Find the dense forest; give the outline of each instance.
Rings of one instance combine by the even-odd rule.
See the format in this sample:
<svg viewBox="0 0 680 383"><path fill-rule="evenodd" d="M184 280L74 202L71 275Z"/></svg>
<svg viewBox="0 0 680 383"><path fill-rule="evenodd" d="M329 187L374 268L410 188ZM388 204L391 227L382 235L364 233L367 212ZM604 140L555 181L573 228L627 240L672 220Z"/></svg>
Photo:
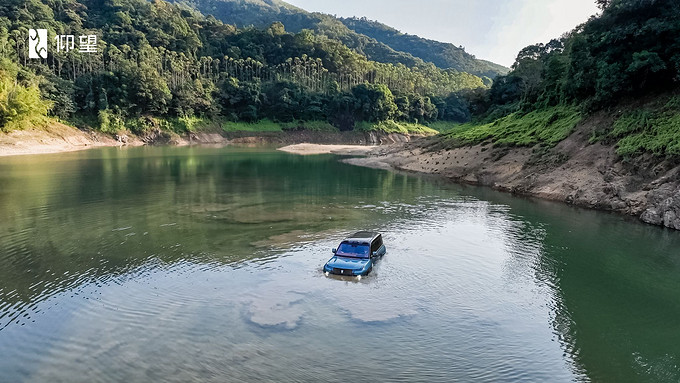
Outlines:
<svg viewBox="0 0 680 383"><path fill-rule="evenodd" d="M279 0L192 0L188 3L206 14L210 14L224 22L241 27L253 26L264 27L276 21L284 23L287 29L293 32L298 32L307 29L340 41L350 48L374 61L385 63L402 64L411 67L430 62L443 69L452 69L492 79L498 75L507 73L508 69L500 65L477 59L462 48L451 44L438 42L400 33L396 30L381 23L355 18L344 19L321 13L310 13ZM184 0L174 0L180 2Z"/></svg>
<svg viewBox="0 0 680 383"><path fill-rule="evenodd" d="M615 119L613 126L594 133L591 142L602 141L616 144L619 154L626 156L647 152L663 156L680 156L680 98L677 94L680 77L680 2L673 0L596 0L602 12L574 30L544 44L531 45L520 51L510 73L496 78L491 88L485 92L478 92L468 99L474 122L457 127L446 135L454 141L467 143L483 141L489 139L515 145L554 144L569 135L581 118L603 110ZM630 110L622 110L617 106L634 100L641 104L646 100L657 101L651 106L643 106Z"/></svg>
<svg viewBox="0 0 680 383"><path fill-rule="evenodd" d="M454 70L443 70L425 63L411 67L375 62L349 48L338 40L307 30L289 34L282 23L276 22L265 28L238 28L201 14L189 7L161 1L129 0L11 0L0 5L0 126L7 130L36 121L48 114L80 124L84 121L109 133L124 129L139 131L158 124L174 129L190 129L195 119L217 119L252 122L267 118L276 121L326 121L343 130L351 129L359 122L407 121L420 123L440 119L463 121L470 117L460 92L486 87L481 78ZM82 53L77 50L57 52L52 45L47 59L28 59L28 28L47 28L50 42L57 35L98 35L97 53Z"/></svg>

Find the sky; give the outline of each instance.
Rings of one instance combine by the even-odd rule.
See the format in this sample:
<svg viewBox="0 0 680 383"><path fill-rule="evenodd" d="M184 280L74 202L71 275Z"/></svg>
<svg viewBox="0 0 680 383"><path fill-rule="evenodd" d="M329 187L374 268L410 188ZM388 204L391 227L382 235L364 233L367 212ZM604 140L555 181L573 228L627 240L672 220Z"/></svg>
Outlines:
<svg viewBox="0 0 680 383"><path fill-rule="evenodd" d="M489 60L509 67L513 62L519 50L529 45L550 40L558 37L584 22L598 11L594 0L287 0L287 2L309 11L321 12L344 17L358 16L380 21L405 33L462 46L470 53L479 58Z"/></svg>

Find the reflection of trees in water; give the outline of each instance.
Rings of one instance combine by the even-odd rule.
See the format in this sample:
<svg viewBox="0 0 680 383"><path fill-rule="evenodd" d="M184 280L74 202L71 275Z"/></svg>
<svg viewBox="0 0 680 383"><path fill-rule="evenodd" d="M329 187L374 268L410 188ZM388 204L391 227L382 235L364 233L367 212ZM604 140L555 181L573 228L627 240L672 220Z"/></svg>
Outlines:
<svg viewBox="0 0 680 383"><path fill-rule="evenodd" d="M542 222L542 245L537 254L536 264L523 266L525 270L534 269L533 275L538 285L549 288L552 300L550 304L552 326L565 354L573 361L572 368L575 374L586 380L627 382L680 380L680 333L677 319L680 315L680 261L677 250L680 246L680 237L656 228L629 222L620 217L540 202L533 211L521 212L528 222ZM529 232L537 228L526 225ZM524 239L512 243L523 243Z"/></svg>
<svg viewBox="0 0 680 383"><path fill-rule="evenodd" d="M66 290L119 277L133 270L185 261L226 264L241 262L264 255L268 238L280 238L295 232L310 233L336 230L349 232L360 226L378 227L385 216L356 206L388 200L414 201L418 196L429 193L435 188L425 181L385 171L348 166L329 156L302 157L271 151L150 148L120 151L111 149L73 154L73 161L50 161L50 156L28 158L24 161L11 161L3 169L4 193L0 193L0 214L5 218L0 224L0 232L6 233L0 243L0 316L0 327L21 317L26 306Z"/></svg>
<svg viewBox="0 0 680 383"><path fill-rule="evenodd" d="M528 201L482 189L475 192L476 196L491 202L484 227L490 227L496 238L502 238L511 256L504 265L506 277L510 284L523 280L529 280L549 296L550 324L574 375L586 381L649 382L680 380L680 330L677 319L680 315L680 252L680 234L640 224L618 216L580 209L545 201ZM498 205L512 205L512 212L494 211Z"/></svg>

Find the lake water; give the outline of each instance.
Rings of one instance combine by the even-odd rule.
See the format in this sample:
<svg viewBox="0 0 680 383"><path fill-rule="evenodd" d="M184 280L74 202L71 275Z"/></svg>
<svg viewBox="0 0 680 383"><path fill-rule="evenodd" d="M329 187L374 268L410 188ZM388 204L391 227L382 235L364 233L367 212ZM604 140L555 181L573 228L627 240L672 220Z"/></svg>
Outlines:
<svg viewBox="0 0 680 383"><path fill-rule="evenodd" d="M680 233L649 226L624 217L572 208L564 205L518 198L486 189L454 185L428 178L350 166L330 155L302 157L266 149L182 147L109 148L54 155L0 158L0 382L48 382L403 381L448 382L452 381L529 382L542 381L655 382L680 380ZM324 276L320 270L342 238L361 228L382 232L388 252L369 276L358 281Z"/></svg>

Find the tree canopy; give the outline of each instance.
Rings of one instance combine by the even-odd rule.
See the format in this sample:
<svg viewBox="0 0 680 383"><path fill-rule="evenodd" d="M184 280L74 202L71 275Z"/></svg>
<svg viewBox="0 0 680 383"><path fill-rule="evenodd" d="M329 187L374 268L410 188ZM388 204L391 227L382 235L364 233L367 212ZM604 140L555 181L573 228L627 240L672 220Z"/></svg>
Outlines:
<svg viewBox="0 0 680 383"><path fill-rule="evenodd" d="M673 0L642 1L638 0L596 0L602 12L570 32L545 44L538 44L526 47L520 51L512 67L512 71L505 76L498 77L484 98L476 100L473 108L493 118L519 110L526 111L562 103L584 105L587 112L616 104L623 99L676 89L680 78L680 3Z"/></svg>

